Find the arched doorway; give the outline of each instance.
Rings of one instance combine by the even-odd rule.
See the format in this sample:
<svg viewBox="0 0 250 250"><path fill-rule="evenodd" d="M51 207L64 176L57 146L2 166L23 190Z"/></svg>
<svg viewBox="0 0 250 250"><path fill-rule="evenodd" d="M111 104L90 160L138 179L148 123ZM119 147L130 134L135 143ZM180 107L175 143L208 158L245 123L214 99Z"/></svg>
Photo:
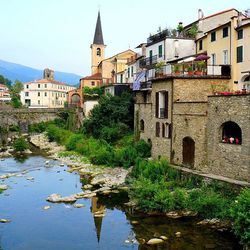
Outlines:
<svg viewBox="0 0 250 250"><path fill-rule="evenodd" d="M192 167L194 167L195 153L195 144L194 140L190 137L187 137L183 138L183 144L182 142L183 150L183 160L182 164L185 166Z"/></svg>
<svg viewBox="0 0 250 250"><path fill-rule="evenodd" d="M76 93L72 95L71 98L71 104L73 104L75 106L79 106L80 102L80 98L81 99L78 93Z"/></svg>

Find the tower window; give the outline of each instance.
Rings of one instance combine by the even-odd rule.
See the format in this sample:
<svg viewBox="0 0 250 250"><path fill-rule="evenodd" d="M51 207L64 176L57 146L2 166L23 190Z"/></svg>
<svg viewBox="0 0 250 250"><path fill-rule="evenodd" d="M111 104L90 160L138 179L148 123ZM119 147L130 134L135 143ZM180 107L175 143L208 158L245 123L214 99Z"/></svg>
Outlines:
<svg viewBox="0 0 250 250"><path fill-rule="evenodd" d="M101 56L101 49L99 48L97 48L97 53L96 51L97 56Z"/></svg>

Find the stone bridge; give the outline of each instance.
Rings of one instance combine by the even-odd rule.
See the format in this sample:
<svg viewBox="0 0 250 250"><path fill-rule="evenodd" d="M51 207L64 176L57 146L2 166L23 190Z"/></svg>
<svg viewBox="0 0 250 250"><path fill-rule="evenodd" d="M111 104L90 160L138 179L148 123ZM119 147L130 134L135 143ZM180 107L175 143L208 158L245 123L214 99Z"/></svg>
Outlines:
<svg viewBox="0 0 250 250"><path fill-rule="evenodd" d="M15 125L19 126L21 131L23 132L27 132L28 130L28 125L42 122L51 121L57 118L59 118L61 113L64 112L71 112L75 113L79 112L75 109L69 108L51 109L53 108L34 108L30 109L26 108L21 108L19 109L0 109L0 127L5 128L7 128L12 125Z"/></svg>

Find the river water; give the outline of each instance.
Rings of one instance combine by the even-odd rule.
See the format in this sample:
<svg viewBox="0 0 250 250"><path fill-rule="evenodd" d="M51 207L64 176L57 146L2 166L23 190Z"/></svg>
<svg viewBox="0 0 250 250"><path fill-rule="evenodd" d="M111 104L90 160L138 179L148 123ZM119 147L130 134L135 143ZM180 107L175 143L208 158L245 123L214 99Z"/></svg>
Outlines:
<svg viewBox="0 0 250 250"><path fill-rule="evenodd" d="M45 167L46 158L42 156L30 156L27 160L23 158L21 162L13 158L6 158L0 162L0 175L13 172L22 172L27 170L25 174L16 177L0 180L0 184L8 185L9 189L0 194L0 219L10 219L11 223L0 223L0 250L89 250L102 249L109 250L132 249L156 249L185 250L215 249L222 250L241 249L237 242L231 233L219 232L196 225L198 219L169 219L165 217L151 217L141 214L137 214L124 207L123 203L128 201L126 193L122 193L77 200L77 202L86 205L82 208L74 208L72 204L53 204L46 201L47 196L53 193L58 193L64 196L81 192L82 185L78 174L66 172L67 166L61 167L58 161L50 160L50 167ZM168 236L168 240L162 244L151 246L142 243L160 235ZM94 217L93 212L106 209L106 217ZM181 232L181 237L176 239L175 232ZM51 206L49 210L44 210L43 206ZM35 180L28 180L32 176Z"/></svg>

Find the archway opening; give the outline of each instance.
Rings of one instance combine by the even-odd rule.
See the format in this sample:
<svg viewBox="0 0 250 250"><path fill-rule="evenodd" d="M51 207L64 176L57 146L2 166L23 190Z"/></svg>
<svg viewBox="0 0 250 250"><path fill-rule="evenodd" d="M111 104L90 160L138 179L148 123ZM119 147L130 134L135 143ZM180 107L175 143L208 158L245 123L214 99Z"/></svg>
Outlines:
<svg viewBox="0 0 250 250"><path fill-rule="evenodd" d="M242 132L240 127L237 123L230 121L229 121L222 124L222 142L225 143L238 144L242 144Z"/></svg>

